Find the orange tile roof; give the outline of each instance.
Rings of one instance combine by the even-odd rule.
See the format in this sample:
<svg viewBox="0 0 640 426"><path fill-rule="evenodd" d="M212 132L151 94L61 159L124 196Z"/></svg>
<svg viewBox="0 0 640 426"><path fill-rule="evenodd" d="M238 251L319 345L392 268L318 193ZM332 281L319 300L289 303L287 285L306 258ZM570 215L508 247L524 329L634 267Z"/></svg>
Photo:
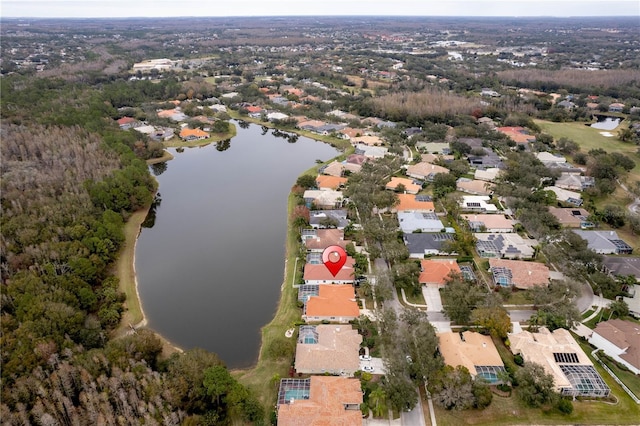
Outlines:
<svg viewBox="0 0 640 426"><path fill-rule="evenodd" d="M136 121L134 118L130 117L123 117L119 119L118 118L117 122L120 126L133 123Z"/></svg>
<svg viewBox="0 0 640 426"><path fill-rule="evenodd" d="M391 190L395 190L399 185L403 185L405 188L407 193L411 194L415 194L422 189L421 185L414 184L412 180L406 178L392 177L390 182L386 184L385 188Z"/></svg>
<svg viewBox="0 0 640 426"><path fill-rule="evenodd" d="M209 137L209 134L198 128L194 129L187 128L183 128L180 133L180 137L184 139L185 138L191 137L200 138L205 138Z"/></svg>
<svg viewBox="0 0 640 426"><path fill-rule="evenodd" d="M358 379L335 376L311 376L310 381L310 388L309 399L303 400L296 400L292 403L278 405L278 426L362 426L362 414L358 406L363 402L363 395L360 382ZM346 404L350 404L353 408L349 409L344 408Z"/></svg>
<svg viewBox="0 0 640 426"><path fill-rule="evenodd" d="M461 271L455 259L426 259L421 261L421 271L419 278L419 284L434 284L445 285L450 273L453 272L461 275Z"/></svg>
<svg viewBox="0 0 640 426"><path fill-rule="evenodd" d="M355 269L354 271L355 261L352 257L348 256L345 264L335 277L331 273L324 264L311 264L307 263L304 268L304 274L303 279L306 281L321 281L329 283L341 281L342 282L350 282L354 281Z"/></svg>
<svg viewBox="0 0 640 426"><path fill-rule="evenodd" d="M527 130L522 127L500 127L496 129L496 130L510 137L514 142L522 144L530 142L535 141L535 136L526 134Z"/></svg>
<svg viewBox="0 0 640 426"><path fill-rule="evenodd" d="M399 204L394 207L392 211L409 211L432 212L435 210L434 203L430 201L416 201L416 196L411 194L398 194Z"/></svg>
<svg viewBox="0 0 640 426"><path fill-rule="evenodd" d="M257 106L248 106L244 108L250 113L254 113L261 112L263 109L261 107Z"/></svg>
<svg viewBox="0 0 640 426"><path fill-rule="evenodd" d="M176 110L174 109L169 109L171 110L166 110L160 111L157 113L158 117L163 118L169 118L175 114L176 114Z"/></svg>
<svg viewBox="0 0 640 426"><path fill-rule="evenodd" d="M490 258L489 263L491 268L498 267L508 268L511 272L513 285L518 288L526 289L542 285L546 286L549 284L550 276L550 272L548 267L540 263L527 261L500 259Z"/></svg>
<svg viewBox="0 0 640 426"><path fill-rule="evenodd" d="M319 189L326 188L333 189L337 189L340 187L345 185L348 180L347 178L327 175L319 175L316 179L316 184Z"/></svg>
<svg viewBox="0 0 640 426"><path fill-rule="evenodd" d="M353 316L354 318L359 316L359 309L355 297L355 291L352 285L336 285L328 284L326 285L319 285L319 292L318 296L313 296L307 301L305 313L308 316L318 317L325 316L346 317Z"/></svg>

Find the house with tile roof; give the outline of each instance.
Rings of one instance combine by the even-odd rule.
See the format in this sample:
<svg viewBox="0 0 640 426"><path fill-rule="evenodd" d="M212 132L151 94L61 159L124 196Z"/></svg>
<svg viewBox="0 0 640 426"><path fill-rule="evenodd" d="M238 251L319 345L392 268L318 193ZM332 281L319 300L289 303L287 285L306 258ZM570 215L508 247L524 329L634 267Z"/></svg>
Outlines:
<svg viewBox="0 0 640 426"><path fill-rule="evenodd" d="M580 193L573 191L567 190L554 185L555 186L549 186L544 188L544 190L553 192L556 196L557 201L576 206L581 206L583 202L582 198Z"/></svg>
<svg viewBox="0 0 640 426"><path fill-rule="evenodd" d="M329 374L347 376L351 376L360 369L359 353L362 336L349 325L305 325L300 326L294 365L297 373L302 374Z"/></svg>
<svg viewBox="0 0 640 426"><path fill-rule="evenodd" d="M462 275L462 272L455 259L423 259L421 262L421 272L419 276L419 283L425 285L429 285L431 284L443 286L446 284L452 274L457 274Z"/></svg>
<svg viewBox="0 0 640 426"><path fill-rule="evenodd" d="M490 182L494 182L498 178L502 171L500 168L494 167L493 168L481 169L476 169L474 173L474 178L477 180L481 180Z"/></svg>
<svg viewBox="0 0 640 426"><path fill-rule="evenodd" d="M555 182L555 186L564 189L572 191L582 191L588 188L595 187L595 178L592 177L579 175L574 173L570 173L562 172L559 178Z"/></svg>
<svg viewBox="0 0 640 426"><path fill-rule="evenodd" d="M495 185L491 183L481 180L474 180L466 178L459 178L456 182L456 189L461 192L476 195L492 195Z"/></svg>
<svg viewBox="0 0 640 426"><path fill-rule="evenodd" d="M538 245L538 241L533 239L525 239L516 233L473 233L476 240L476 249L479 255L484 258L528 259L533 258L536 252L534 246Z"/></svg>
<svg viewBox="0 0 640 426"><path fill-rule="evenodd" d="M353 141L356 138L358 138L364 135L365 135L366 130L361 128L355 128L347 127L345 128L340 130L339 133L343 135L343 138ZM365 144L367 143L365 142L361 142Z"/></svg>
<svg viewBox="0 0 640 426"><path fill-rule="evenodd" d="M550 279L550 269L545 265L537 262L491 258L489 260L490 270L495 285L506 287L512 286L521 289L529 289L538 286L548 286Z"/></svg>
<svg viewBox="0 0 640 426"><path fill-rule="evenodd" d="M314 206L318 209L333 209L342 207L342 205L344 200L342 191L328 190L306 190L303 195L303 198L308 208Z"/></svg>
<svg viewBox="0 0 640 426"><path fill-rule="evenodd" d="M311 227L316 229L333 228L344 230L345 227L349 225L349 221L347 218L347 210L312 210L310 213L309 223Z"/></svg>
<svg viewBox="0 0 640 426"><path fill-rule="evenodd" d="M306 263L304 268L303 279L305 284L353 284L355 281L355 261L352 257L348 256L344 265L338 273L334 276L324 264L316 264Z"/></svg>
<svg viewBox="0 0 640 426"><path fill-rule="evenodd" d="M349 178L335 176L325 175L318 175L316 178L316 185L318 189L329 189L336 190L340 188L345 186L345 185Z"/></svg>
<svg viewBox="0 0 640 426"><path fill-rule="evenodd" d="M175 108L176 109L158 111L157 113L158 117L163 118L167 118L173 121L179 122L185 120L189 117L181 111L179 107Z"/></svg>
<svg viewBox="0 0 640 426"><path fill-rule="evenodd" d="M577 234L582 238L587 241L588 248L599 254L631 254L634 249L621 239L615 231L609 230L573 230L573 232Z"/></svg>
<svg viewBox="0 0 640 426"><path fill-rule="evenodd" d="M500 383L499 375L506 371L504 365L491 337L472 331L466 331L462 332L453 332L437 333L439 343L438 347L446 365L454 367L462 366L466 368L474 379L479 377L491 384Z"/></svg>
<svg viewBox="0 0 640 426"><path fill-rule="evenodd" d="M640 375L640 326L636 323L619 319L614 319L598 323L596 327L589 338L589 343L594 346L600 349L607 355L625 366L636 375Z"/></svg>
<svg viewBox="0 0 640 426"><path fill-rule="evenodd" d="M191 141L207 139L210 135L206 132L198 128L192 129L186 127L181 130L179 134L180 138L186 141Z"/></svg>
<svg viewBox="0 0 640 426"><path fill-rule="evenodd" d="M339 229L304 229L301 238L308 252L317 252L322 253L328 246L336 245L345 248L350 241L344 239L344 231Z"/></svg>
<svg viewBox="0 0 640 426"><path fill-rule="evenodd" d="M359 308L355 298L355 290L352 285L318 284L318 294L309 296L304 304L302 319L308 322L317 322L326 321L342 323L347 323L353 320L359 316Z"/></svg>
<svg viewBox="0 0 640 426"><path fill-rule="evenodd" d="M492 233L510 233L514 232L514 226L516 222L502 214L462 214L461 217L466 220L471 231L477 233L485 232Z"/></svg>
<svg viewBox="0 0 640 426"><path fill-rule="evenodd" d="M354 173L359 172L362 167L361 164L354 163L350 162L340 162L334 161L320 169L320 173L328 175L337 176L344 176L345 172Z"/></svg>
<svg viewBox="0 0 640 426"><path fill-rule="evenodd" d="M442 222L435 213L411 212L402 211L397 213L398 220L401 230L405 233L412 233L417 231L424 232L442 232L445 228Z"/></svg>
<svg viewBox="0 0 640 426"><path fill-rule="evenodd" d="M573 208L563 208L550 206L548 209L551 214L557 219L561 226L573 228L584 228L592 225L588 220L589 212L582 208L577 207Z"/></svg>
<svg viewBox="0 0 640 426"><path fill-rule="evenodd" d="M359 379L334 376L312 376L306 379L297 379L289 378L281 379L277 404L278 426L328 426L332 425L359 426L363 424L360 406L364 400Z"/></svg>
<svg viewBox="0 0 640 426"><path fill-rule="evenodd" d="M448 174L449 170L444 167L424 162L421 162L416 164L408 166L406 170L407 175L414 178L428 181L432 181L435 175L439 173L443 173Z"/></svg>
<svg viewBox="0 0 640 426"><path fill-rule="evenodd" d="M427 213L435 211L435 207L431 197L427 196L416 195L408 194L398 194L397 196L399 201L400 202L391 209L392 212L416 212Z"/></svg>
<svg viewBox="0 0 640 426"><path fill-rule="evenodd" d="M355 154L350 154L346 159L346 163L348 163L356 165L360 165L360 166L366 162L370 160L369 159L363 155Z"/></svg>
<svg viewBox="0 0 640 426"><path fill-rule="evenodd" d="M421 157L421 162L432 163L430 164L435 164L439 162L449 162L455 159L454 155L435 154L429 153L424 153L426 154L421 154L420 159Z"/></svg>
<svg viewBox="0 0 640 426"><path fill-rule="evenodd" d="M595 369L592 362L572 336L569 331L563 328L559 328L551 332L545 327L540 327L538 332L534 333L527 331L509 334L510 348L514 354L520 354L526 363L536 363L542 366L547 374L553 376L555 390L563 395L576 396L607 397L610 393L610 389Z"/></svg>
<svg viewBox="0 0 640 426"><path fill-rule="evenodd" d="M416 148L421 152L428 153L443 154L447 155L452 153L448 142L425 142L421 141L416 143Z"/></svg>
<svg viewBox="0 0 640 426"><path fill-rule="evenodd" d="M530 135L528 130L522 127L498 127L496 130L506 135L512 140L518 144L527 144L531 142L535 142L536 139L534 135Z"/></svg>
<svg viewBox="0 0 640 426"><path fill-rule="evenodd" d="M400 185L404 186L404 192L408 194L416 194L422 189L422 185L415 182L415 180L404 178L396 177L392 177L390 181L385 185L385 189L389 190L393 190L395 191L398 187Z"/></svg>
<svg viewBox="0 0 640 426"><path fill-rule="evenodd" d="M118 118L117 122L120 128L120 129L125 130L129 129L133 127L134 127L137 122L137 120L131 117L123 117L119 119Z"/></svg>
<svg viewBox="0 0 640 426"><path fill-rule="evenodd" d="M375 146L379 146L384 144L384 142L379 136L373 135L362 135L351 138L352 144L356 145Z"/></svg>

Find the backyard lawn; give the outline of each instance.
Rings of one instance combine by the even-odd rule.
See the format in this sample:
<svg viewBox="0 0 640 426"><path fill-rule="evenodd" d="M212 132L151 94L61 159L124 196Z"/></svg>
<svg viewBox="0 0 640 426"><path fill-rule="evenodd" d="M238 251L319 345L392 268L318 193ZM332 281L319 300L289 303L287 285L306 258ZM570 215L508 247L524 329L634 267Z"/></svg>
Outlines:
<svg viewBox="0 0 640 426"><path fill-rule="evenodd" d="M608 152L617 152L627 154L636 162L636 166L629 174L629 181L636 181L640 180L640 158L636 155L638 147L635 144L622 142L617 138L617 132L622 126L627 124L626 120L614 130L608 131L615 136L607 137L601 134L602 130L594 129L583 123L573 122L559 123L540 120L534 120L537 125L541 128L543 132L552 135L556 140L562 137L565 137L573 140L580 145L582 152L587 152L592 149L601 148Z"/></svg>

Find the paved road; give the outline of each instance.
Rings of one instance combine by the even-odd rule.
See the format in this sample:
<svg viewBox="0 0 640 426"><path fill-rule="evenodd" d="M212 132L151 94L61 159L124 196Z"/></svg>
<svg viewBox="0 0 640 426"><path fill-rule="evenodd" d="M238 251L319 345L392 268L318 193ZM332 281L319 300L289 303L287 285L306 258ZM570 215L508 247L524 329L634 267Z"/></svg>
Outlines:
<svg viewBox="0 0 640 426"><path fill-rule="evenodd" d="M510 310L512 311L508 311L508 313L510 317L512 322L516 322L525 321L529 320L530 317L536 313L536 311L534 310Z"/></svg>
<svg viewBox="0 0 640 426"><path fill-rule="evenodd" d="M396 291L392 291L392 299L385 301L385 305L394 309L398 318L402 314L403 310L403 306L399 300ZM388 267L385 260L378 258L374 260L374 267L375 271L379 274L387 271Z"/></svg>
<svg viewBox="0 0 640 426"><path fill-rule="evenodd" d="M422 402L420 397L418 397L417 405L410 411L401 413L401 420L403 426L418 426L425 425L424 411L422 406ZM416 391L419 396L419 392L416 388Z"/></svg>

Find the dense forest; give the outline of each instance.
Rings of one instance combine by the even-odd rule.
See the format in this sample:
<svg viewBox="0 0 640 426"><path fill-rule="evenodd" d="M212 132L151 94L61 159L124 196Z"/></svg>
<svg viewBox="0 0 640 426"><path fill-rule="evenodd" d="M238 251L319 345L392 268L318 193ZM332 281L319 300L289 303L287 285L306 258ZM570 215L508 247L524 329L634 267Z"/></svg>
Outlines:
<svg viewBox="0 0 640 426"><path fill-rule="evenodd" d="M146 82L105 83L96 87L60 80L16 76L2 78L1 169L2 240L0 260L2 283L1 299L2 401L0 408L3 424L182 424L191 420L203 424L225 424L233 419L253 421L262 419L263 411L256 399L233 378L216 355L196 350L161 360L162 342L151 332L143 330L112 340L113 331L120 323L124 297L111 267L124 240L123 226L132 212L150 205L157 187L144 159L162 155L162 146L140 135L118 129L114 121L119 115L117 108L140 102L160 102L179 93L183 89L174 79L157 85Z"/></svg>

